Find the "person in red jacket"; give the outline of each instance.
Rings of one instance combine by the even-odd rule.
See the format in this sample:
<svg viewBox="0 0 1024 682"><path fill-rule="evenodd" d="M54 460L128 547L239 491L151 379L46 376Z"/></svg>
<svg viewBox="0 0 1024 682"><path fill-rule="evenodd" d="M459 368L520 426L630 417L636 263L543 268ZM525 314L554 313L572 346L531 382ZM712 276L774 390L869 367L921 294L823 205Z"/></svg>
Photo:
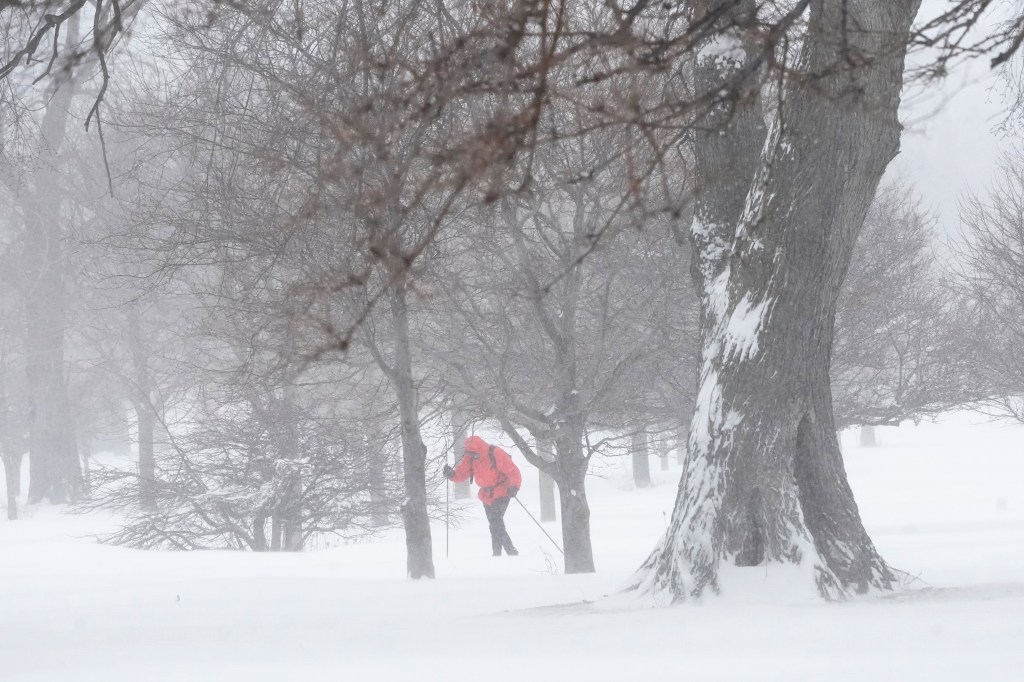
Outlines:
<svg viewBox="0 0 1024 682"><path fill-rule="evenodd" d="M464 446L464 455L454 468L445 464L443 471L445 477L454 482L473 481L480 487L478 496L484 505L491 535L493 556L500 556L503 548L507 555L515 556L519 553L513 545L505 527L503 518L512 498L517 494L522 482L521 472L507 452L499 447L486 443L481 437L473 435L466 439Z"/></svg>

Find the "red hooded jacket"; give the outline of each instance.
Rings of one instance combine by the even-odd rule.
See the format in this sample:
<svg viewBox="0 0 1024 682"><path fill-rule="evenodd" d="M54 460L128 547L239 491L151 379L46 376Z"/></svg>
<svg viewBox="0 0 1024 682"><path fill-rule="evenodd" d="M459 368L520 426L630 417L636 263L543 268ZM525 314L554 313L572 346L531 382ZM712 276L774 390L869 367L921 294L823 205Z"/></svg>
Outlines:
<svg viewBox="0 0 1024 682"><path fill-rule="evenodd" d="M478 436L468 437L464 446L465 454L456 466L451 480L455 482L464 482L472 476L479 487L478 497L486 505L490 505L496 500L508 496L509 487L521 488L522 479L521 472L507 452L496 446L491 446Z"/></svg>

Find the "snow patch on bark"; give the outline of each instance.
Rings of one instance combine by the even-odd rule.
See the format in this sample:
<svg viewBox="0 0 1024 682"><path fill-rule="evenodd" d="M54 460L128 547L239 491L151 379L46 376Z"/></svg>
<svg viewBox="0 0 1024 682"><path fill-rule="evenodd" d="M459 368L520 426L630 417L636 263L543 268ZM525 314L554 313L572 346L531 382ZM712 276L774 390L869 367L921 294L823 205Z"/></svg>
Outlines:
<svg viewBox="0 0 1024 682"><path fill-rule="evenodd" d="M695 410L689 438L690 452L704 454L709 448L714 434L715 426L721 424L721 390L719 385L717 372L708 362L703 370L695 406Z"/></svg>
<svg viewBox="0 0 1024 682"><path fill-rule="evenodd" d="M725 331L725 360L748 360L756 356L759 349L758 340L758 333L764 322L770 307L771 299L767 299L754 303L750 293L746 293L738 302L729 318Z"/></svg>
<svg viewBox="0 0 1024 682"><path fill-rule="evenodd" d="M768 130L760 158L760 162L749 191L746 197L743 211L736 232L737 243L743 239L749 237L751 230L759 224L772 197L768 190L769 181L773 166L780 150L780 144L782 137L782 126L777 111L769 115Z"/></svg>

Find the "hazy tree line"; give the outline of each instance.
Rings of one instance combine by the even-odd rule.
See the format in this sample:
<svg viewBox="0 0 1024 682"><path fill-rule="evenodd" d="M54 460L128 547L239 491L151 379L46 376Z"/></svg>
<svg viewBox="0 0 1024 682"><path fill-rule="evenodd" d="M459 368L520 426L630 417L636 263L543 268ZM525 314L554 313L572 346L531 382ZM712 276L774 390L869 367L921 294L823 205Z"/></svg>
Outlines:
<svg viewBox="0 0 1024 682"><path fill-rule="evenodd" d="M1021 32L1017 21L977 39L963 31L989 3L966 1L911 31L919 0L649 3L555 2L315 2L29 4L2 9L7 40L0 124L4 205L0 234L0 445L6 473L8 518L16 519L22 459L29 458L28 500L118 510L125 524L110 540L141 548L295 550L325 533L356 537L400 524L405 529L410 577L435 575L429 521L445 491L439 469L474 423L498 426L557 491L566 572L595 571L585 480L594 455L631 453L636 485L650 484L649 457L675 453L684 470L670 529L636 576L636 588L665 591L678 600L716 588L719 563L813 562L818 589L829 596L893 585L896 579L863 530L843 468L836 429L898 423L978 401L1020 417L1021 366L1014 353L1021 330L1022 163L1008 156L1002 185L965 206L966 240L953 254L939 249L931 220L906 183L880 181L900 142L897 111L907 49L918 43L941 49L933 70L979 53L1008 62ZM100 468L89 461L93 447L117 433L133 442L131 464Z"/></svg>

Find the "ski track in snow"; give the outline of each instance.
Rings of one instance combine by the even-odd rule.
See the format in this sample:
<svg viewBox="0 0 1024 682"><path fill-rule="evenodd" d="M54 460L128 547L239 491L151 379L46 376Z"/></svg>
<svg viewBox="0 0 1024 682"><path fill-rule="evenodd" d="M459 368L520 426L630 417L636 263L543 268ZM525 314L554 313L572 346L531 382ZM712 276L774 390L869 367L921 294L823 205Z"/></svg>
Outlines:
<svg viewBox="0 0 1024 682"><path fill-rule="evenodd" d="M450 558L444 556L444 525L433 524L437 581L404 580L404 545L399 531L376 540L295 554L141 552L96 544L89 536L111 526L110 518L68 516L49 506L29 508L23 521L0 523L0 681L241 681L321 679L372 680L449 680L471 675L489 680L568 679L793 680L1018 680L1024 658L1024 428L988 423L969 414L952 414L937 424L878 429L879 448L858 448L855 433L844 433L846 464L865 523L884 558L913 578L908 589L830 604L809 596L785 568L729 569L723 596L676 608L654 608L650 601L617 592L663 533L681 470L652 471L658 484L647 490L631 490L626 458L601 464L605 476L588 481L598 575L552 575L549 566L557 554L521 510L510 508L507 521L522 557L490 558L486 523L476 500L465 503L471 521L450 533ZM522 500L536 509L536 479L527 468Z"/></svg>

